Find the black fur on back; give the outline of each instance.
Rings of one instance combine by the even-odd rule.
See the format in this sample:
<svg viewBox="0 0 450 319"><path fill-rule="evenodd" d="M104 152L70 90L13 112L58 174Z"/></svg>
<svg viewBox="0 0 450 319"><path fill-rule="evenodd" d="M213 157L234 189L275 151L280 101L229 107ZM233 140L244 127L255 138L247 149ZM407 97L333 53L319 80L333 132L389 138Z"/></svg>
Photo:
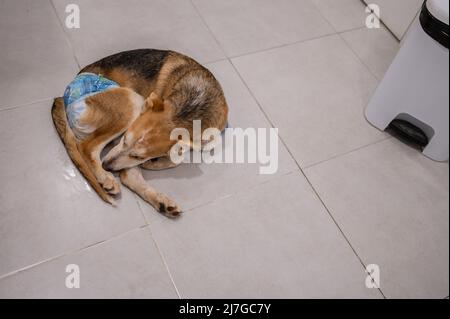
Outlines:
<svg viewBox="0 0 450 319"><path fill-rule="evenodd" d="M118 67L134 72L138 75L148 80L154 79L160 71L167 57L172 51L152 49L137 49L135 50L125 51L104 58L86 67L79 72L85 72L85 69L90 69L94 67L99 67L102 69L107 71L112 69Z"/></svg>

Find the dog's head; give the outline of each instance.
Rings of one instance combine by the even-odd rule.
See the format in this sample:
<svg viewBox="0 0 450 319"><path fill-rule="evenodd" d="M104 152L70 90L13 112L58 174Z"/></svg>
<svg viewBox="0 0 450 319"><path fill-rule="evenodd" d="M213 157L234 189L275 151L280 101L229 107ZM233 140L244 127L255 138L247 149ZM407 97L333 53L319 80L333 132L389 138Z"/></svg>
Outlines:
<svg viewBox="0 0 450 319"><path fill-rule="evenodd" d="M103 165L105 169L118 171L122 169L134 167L143 163L149 160L168 155L171 148L176 142L170 139L170 135L174 125L172 121L173 111L172 106L159 98L156 94L152 93L146 100L141 114L133 123L124 134L118 144L110 150L103 160Z"/></svg>

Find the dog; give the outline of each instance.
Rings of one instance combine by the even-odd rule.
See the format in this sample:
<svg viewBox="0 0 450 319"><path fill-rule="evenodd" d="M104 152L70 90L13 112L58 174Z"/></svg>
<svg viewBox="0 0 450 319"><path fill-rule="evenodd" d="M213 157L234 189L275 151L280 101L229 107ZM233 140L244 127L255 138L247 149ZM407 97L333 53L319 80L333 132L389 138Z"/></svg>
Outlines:
<svg viewBox="0 0 450 319"><path fill-rule="evenodd" d="M188 129L192 138L193 120L201 120L201 129L214 128L223 131L227 125L228 107L222 88L210 71L191 58L174 51L150 49L139 49L119 53L106 57L83 68L66 90L63 97L55 98L51 113L55 127L71 159L81 173L96 192L104 201L115 206L115 198L120 192L120 185L111 171L119 171L120 182L136 193L160 212L170 217L179 216L182 211L174 201L164 194L158 192L145 182L140 169L159 170L175 167L169 156L171 148L177 141L169 139L173 129L178 128ZM110 142L119 141L102 159L101 152ZM193 142L191 138L190 148Z"/></svg>

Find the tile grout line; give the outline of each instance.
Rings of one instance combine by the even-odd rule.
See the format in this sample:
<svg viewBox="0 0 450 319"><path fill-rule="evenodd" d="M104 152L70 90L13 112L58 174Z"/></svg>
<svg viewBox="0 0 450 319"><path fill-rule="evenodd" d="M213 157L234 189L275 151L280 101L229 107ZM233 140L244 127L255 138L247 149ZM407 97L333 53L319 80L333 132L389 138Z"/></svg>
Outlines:
<svg viewBox="0 0 450 319"><path fill-rule="evenodd" d="M81 70L81 66L76 55L74 48L70 40L70 38L65 29L63 23L59 17L58 12L53 2L53 0L48 0L52 8L58 22L61 28L67 43L68 44L75 62L77 65L79 70Z"/></svg>
<svg viewBox="0 0 450 319"><path fill-rule="evenodd" d="M201 204L192 207L184 211L185 212L189 212L199 208L201 208L211 204L217 201L223 200L237 195L243 192L241 191L237 191L229 193ZM275 176L271 179L266 180L256 184L248 186L244 191L248 191L256 188L265 184L270 183L276 180L277 179L287 176L298 171L298 167L296 169L288 171L278 176Z"/></svg>
<svg viewBox="0 0 450 319"><path fill-rule="evenodd" d="M399 42L401 41L387 26L384 22L379 16L378 19L382 26L383 25L390 34ZM360 1L365 8L368 8L368 5L363 1L365 0L360 0ZM369 11L370 9L372 14L376 13L374 11L369 8Z"/></svg>
<svg viewBox="0 0 450 319"><path fill-rule="evenodd" d="M135 199L137 205L143 219L146 226L147 225L148 227L149 223L141 206L140 202L140 198L137 194L133 192L133 195Z"/></svg>
<svg viewBox="0 0 450 319"><path fill-rule="evenodd" d="M207 65L216 63L220 62L227 61L227 58L226 57L218 59L205 62L201 62L202 65Z"/></svg>
<svg viewBox="0 0 450 319"><path fill-rule="evenodd" d="M154 245L157 250L159 255L168 275L171 282L176 293L178 297L178 299L182 299L181 295L178 289L173 277L169 268L166 260L155 238L154 238L152 230L150 224L149 225L145 227L148 227L150 234L151 237Z"/></svg>
<svg viewBox="0 0 450 319"><path fill-rule="evenodd" d="M189 0L190 3L194 9L197 15L200 19L205 27L222 52L225 58L224 60L229 60L228 56L221 44L207 23L203 16L202 16L200 11L194 3L193 0Z"/></svg>
<svg viewBox="0 0 450 319"><path fill-rule="evenodd" d="M205 64L211 64L223 61L226 61L230 59L234 59L248 56L282 48L304 43L332 36L349 32L360 30L366 28L363 26L341 31L336 31L332 33L329 33L322 35L301 40L296 41L278 45L258 50L246 52L241 54L234 55L228 56L226 55L223 49L222 50L226 57L219 59L204 63Z"/></svg>
<svg viewBox="0 0 450 319"><path fill-rule="evenodd" d="M137 194L133 194L135 198L137 204L145 223L145 226L142 228L148 228L150 233L150 236L155 247L167 273L174 289L178 297L178 299L182 299L179 291L174 280L170 270L163 254L153 234L150 223L149 222L146 217L142 207L141 206L141 202L140 198Z"/></svg>
<svg viewBox="0 0 450 319"><path fill-rule="evenodd" d="M369 73L376 81L378 86L381 80L378 77L363 60L360 56L350 45L345 39L342 34L338 34L339 38L343 41L345 45L352 53L357 59L364 67Z"/></svg>
<svg viewBox="0 0 450 319"><path fill-rule="evenodd" d="M200 10L197 7L193 2L193 0L190 1L196 12L198 16L202 21L202 22L209 32L214 40L221 50L225 57L216 61L205 63L206 64L211 64L222 61L230 61L230 59L233 59L264 52L281 48L296 45L302 43L319 39L331 36L336 35L336 32L328 33L318 36L300 40L282 44L262 49L229 56L228 55L206 21L201 14Z"/></svg>
<svg viewBox="0 0 450 319"><path fill-rule="evenodd" d="M375 145L389 140L394 138L393 137L389 135L377 141L366 144L351 150L347 152L341 153L324 160L311 164L304 166L303 169L305 171L309 169L328 162L348 155L361 150Z"/></svg>
<svg viewBox="0 0 450 319"><path fill-rule="evenodd" d="M375 79L379 85L380 81L381 83L382 78L379 78L363 60L357 52L352 48L350 44L343 36L344 33L347 33L345 32L341 32L343 33L338 33L339 37L342 39L345 44L352 52L362 64L370 73ZM392 32L386 27L384 27L385 30L392 34ZM394 40L396 40L400 45L400 43L396 37L394 35ZM351 32L352 31L347 31L347 32Z"/></svg>
<svg viewBox="0 0 450 319"><path fill-rule="evenodd" d="M5 111L9 111L21 108L30 106L37 103L53 101L54 97L48 97L50 98L45 98L39 99L21 104L16 105L8 107L2 108L0 108L0 113Z"/></svg>
<svg viewBox="0 0 450 319"><path fill-rule="evenodd" d="M100 246L109 242L113 240L118 239L130 233L140 229L143 229L149 225L141 225L133 228L118 234L116 234L106 239L95 242L87 245L80 248L73 249L63 253L53 256L23 267L2 275L0 275L0 281L7 278L18 274L36 267L40 265L45 264L49 262L57 260L64 257L69 256L80 253L92 248Z"/></svg>
<svg viewBox="0 0 450 319"><path fill-rule="evenodd" d="M355 56L369 73L375 79L378 84L380 80L378 78L371 70L356 52L354 51L343 37L342 34L347 32L356 31L354 30L349 30L342 32L338 32L337 30L331 22L324 15L317 5L313 3L315 7L316 7L323 19L325 19L330 27L335 31L337 36L343 41L345 45ZM360 0L364 10L366 6L363 1L364 0ZM365 26L361 27L364 28L364 27Z"/></svg>
<svg viewBox="0 0 450 319"><path fill-rule="evenodd" d="M228 59L234 59L243 57L255 54L263 53L269 51L296 45L324 38L333 36L338 34L337 32L333 32L331 33L327 33L323 35L318 36L300 40L283 44L282 44L259 50L252 51L236 55L229 56Z"/></svg>

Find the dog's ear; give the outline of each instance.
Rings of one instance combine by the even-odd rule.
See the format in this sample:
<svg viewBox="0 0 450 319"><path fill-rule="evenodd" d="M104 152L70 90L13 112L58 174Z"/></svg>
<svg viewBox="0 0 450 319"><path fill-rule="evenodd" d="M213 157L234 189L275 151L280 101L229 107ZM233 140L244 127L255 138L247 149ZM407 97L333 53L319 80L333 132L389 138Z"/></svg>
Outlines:
<svg viewBox="0 0 450 319"><path fill-rule="evenodd" d="M147 111L150 110L154 112L163 112L165 107L164 100L158 96L158 95L153 92L152 92L149 97L145 100L145 105L143 111Z"/></svg>

